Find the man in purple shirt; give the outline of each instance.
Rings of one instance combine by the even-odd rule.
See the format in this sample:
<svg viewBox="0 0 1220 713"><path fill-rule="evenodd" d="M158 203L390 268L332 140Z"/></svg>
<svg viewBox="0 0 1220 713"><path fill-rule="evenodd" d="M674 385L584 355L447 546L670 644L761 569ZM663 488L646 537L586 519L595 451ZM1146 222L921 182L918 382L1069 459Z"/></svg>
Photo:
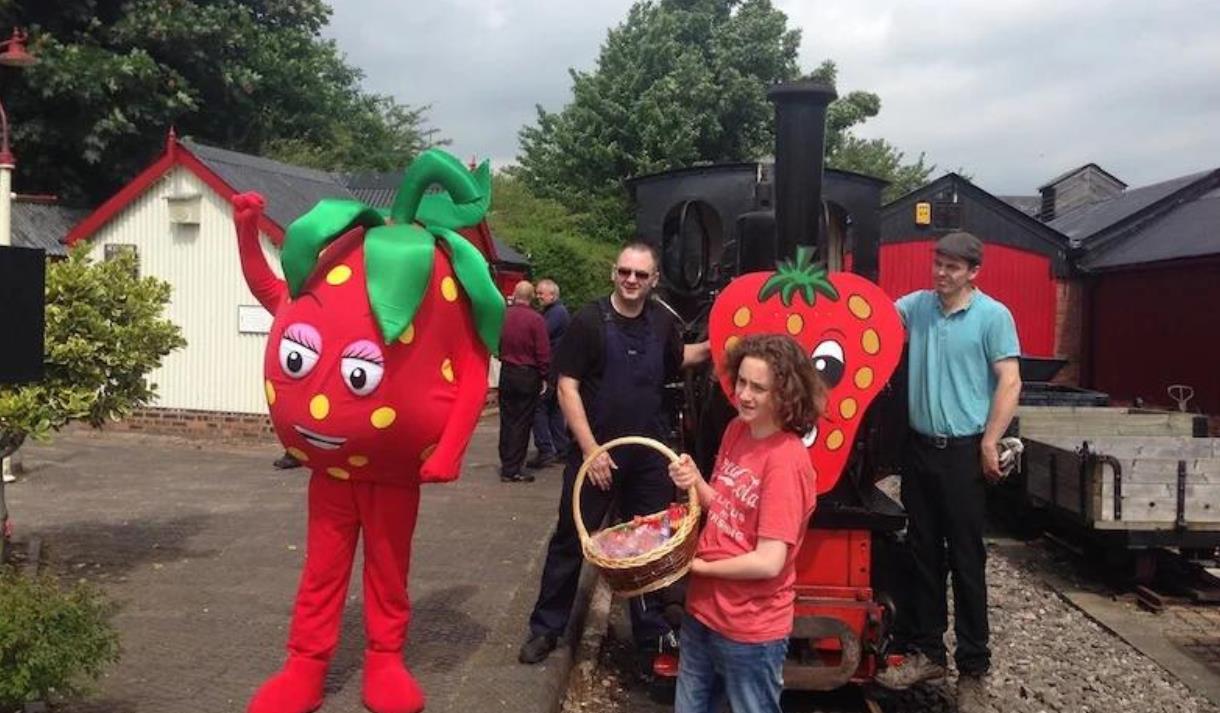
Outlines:
<svg viewBox="0 0 1220 713"><path fill-rule="evenodd" d="M511 305L507 309L501 338L500 351L499 405L500 411L499 453L501 464L501 482L533 482L534 476L521 473L527 452L534 415L546 386L545 378L549 370L551 355L546 325L542 317L531 306L535 290L529 281L521 281L515 286Z"/></svg>

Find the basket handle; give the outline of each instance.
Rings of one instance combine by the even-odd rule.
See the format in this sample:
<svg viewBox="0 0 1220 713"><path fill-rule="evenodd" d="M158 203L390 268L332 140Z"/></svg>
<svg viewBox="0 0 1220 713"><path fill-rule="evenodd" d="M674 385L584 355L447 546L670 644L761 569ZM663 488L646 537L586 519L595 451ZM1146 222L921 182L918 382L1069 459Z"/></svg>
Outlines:
<svg viewBox="0 0 1220 713"><path fill-rule="evenodd" d="M671 463L679 462L680 458L672 449L651 438L631 436L617 438L602 444L585 459L578 471L574 483L572 499L573 517L582 546L582 552L587 545L590 538L582 518L580 493L588 470L595 459L612 448L623 445L641 445L653 448L664 455ZM700 508L697 489L692 485L688 490L690 504L688 505L686 519L693 520L692 529L697 526L700 515Z"/></svg>

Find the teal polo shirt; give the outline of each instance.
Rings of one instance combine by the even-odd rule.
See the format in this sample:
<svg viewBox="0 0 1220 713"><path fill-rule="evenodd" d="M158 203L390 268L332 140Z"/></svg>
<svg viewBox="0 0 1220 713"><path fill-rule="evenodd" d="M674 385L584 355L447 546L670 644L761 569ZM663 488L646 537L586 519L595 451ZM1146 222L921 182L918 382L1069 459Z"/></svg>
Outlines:
<svg viewBox="0 0 1220 713"><path fill-rule="evenodd" d="M1014 320L1006 306L975 288L967 307L946 316L942 311L938 297L932 289L913 292L899 299L896 306L905 323L909 339L908 356L908 407L910 427L924 434L956 437L980 434L984 431L997 381L993 368L995 361L1019 356L1020 350Z"/></svg>

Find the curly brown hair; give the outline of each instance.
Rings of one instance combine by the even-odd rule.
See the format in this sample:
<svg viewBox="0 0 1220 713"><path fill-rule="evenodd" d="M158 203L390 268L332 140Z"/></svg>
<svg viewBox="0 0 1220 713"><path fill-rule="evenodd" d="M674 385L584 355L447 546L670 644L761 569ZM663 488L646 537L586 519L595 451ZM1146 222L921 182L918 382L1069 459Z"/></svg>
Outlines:
<svg viewBox="0 0 1220 713"><path fill-rule="evenodd" d="M777 416L782 429L802 436L812 428L824 409L827 400L828 388L799 344L789 336L772 334L755 334L743 338L728 351L724 370L731 383L735 383L742 360L746 357L754 357L766 362L772 374Z"/></svg>

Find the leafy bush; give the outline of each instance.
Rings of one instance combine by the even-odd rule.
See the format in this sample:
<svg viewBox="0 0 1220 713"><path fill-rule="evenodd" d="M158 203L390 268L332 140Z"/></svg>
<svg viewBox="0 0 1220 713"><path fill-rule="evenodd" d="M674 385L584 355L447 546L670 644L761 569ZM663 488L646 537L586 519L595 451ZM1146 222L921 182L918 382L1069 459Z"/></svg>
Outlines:
<svg viewBox="0 0 1220 713"><path fill-rule="evenodd" d="M117 662L119 654L118 634L110 622L115 608L96 588L83 583L64 590L50 577L28 578L9 570L0 570L0 712L16 709L26 702L54 695L58 697L78 695L85 690L82 679L98 679L105 665Z"/></svg>
<svg viewBox="0 0 1220 713"><path fill-rule="evenodd" d="M46 281L45 378L40 382L18 385L0 385L0 456L18 448L27 437L42 438L73 420L83 420L97 427L153 400L157 388L143 377L158 366L167 354L185 345L180 329L162 316L172 288L166 282L150 277L139 277L136 257L122 253L115 259L95 263L89 260L87 247L79 247L65 260L48 263Z"/></svg>
<svg viewBox="0 0 1220 713"><path fill-rule="evenodd" d="M499 174L493 178L492 204L488 219L493 232L500 238L529 257L534 279L550 278L560 286L562 299L573 311L590 300L608 293L611 287L610 272L619 246L616 242L589 237L584 228L586 216L570 212L556 201L539 198L532 194L522 181L510 176Z"/></svg>

